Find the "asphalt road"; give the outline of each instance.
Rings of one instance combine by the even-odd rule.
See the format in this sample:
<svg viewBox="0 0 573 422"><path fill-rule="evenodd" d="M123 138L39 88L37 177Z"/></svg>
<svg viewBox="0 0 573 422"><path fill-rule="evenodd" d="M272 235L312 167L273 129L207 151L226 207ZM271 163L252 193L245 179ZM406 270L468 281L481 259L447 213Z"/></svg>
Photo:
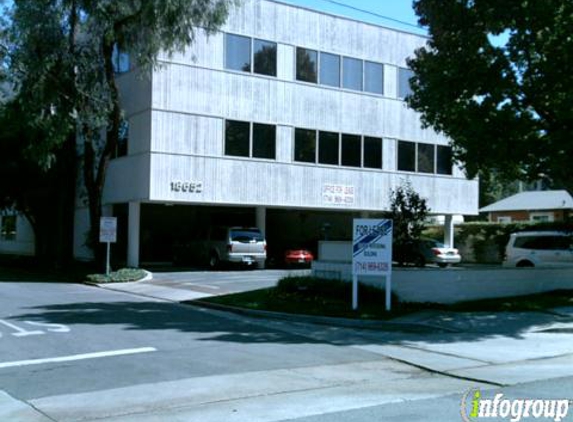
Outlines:
<svg viewBox="0 0 573 422"><path fill-rule="evenodd" d="M80 285L40 283L0 283L0 419L12 422L62 422L103 420L117 422L196 421L228 422L325 421L384 421L388 420L439 421L459 421L461 396L471 388L494 389L494 383L470 381L454 376L429 371L388 358L388 352L398 347L401 354L415 347L452 347L458 342L479 342L480 337L415 335L354 330L247 318L124 293ZM555 399L572 390L571 377L559 381L503 388L531 397L546 395ZM448 350L427 350L423 358L451 357ZM525 341L524 349L533 345Z"/></svg>

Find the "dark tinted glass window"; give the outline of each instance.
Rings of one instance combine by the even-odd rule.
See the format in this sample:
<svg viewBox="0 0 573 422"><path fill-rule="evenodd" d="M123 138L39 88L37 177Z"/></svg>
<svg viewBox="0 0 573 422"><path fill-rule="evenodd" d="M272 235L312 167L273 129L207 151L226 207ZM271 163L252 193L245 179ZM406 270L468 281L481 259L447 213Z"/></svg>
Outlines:
<svg viewBox="0 0 573 422"><path fill-rule="evenodd" d="M251 70L251 39L247 37L229 34L225 34L226 50L225 66L227 69L250 72Z"/></svg>
<svg viewBox="0 0 573 422"><path fill-rule="evenodd" d="M318 54L316 51L302 48L297 48L296 55L296 79L300 81L310 82L315 83L317 82L317 60Z"/></svg>
<svg viewBox="0 0 573 422"><path fill-rule="evenodd" d="M447 146L437 146L437 174L450 175L452 174L452 151L451 147Z"/></svg>
<svg viewBox="0 0 573 422"><path fill-rule="evenodd" d="M253 126L253 144L252 157L258 158L275 159L276 139L276 127L273 125L259 124L255 123Z"/></svg>
<svg viewBox="0 0 573 422"><path fill-rule="evenodd" d="M328 164L339 165L339 134L332 132L324 132L320 131L319 134L319 157L318 161L322 164Z"/></svg>
<svg viewBox="0 0 573 422"><path fill-rule="evenodd" d="M417 171L424 173L434 173L434 155L435 147L433 144L429 144L419 143L418 146L418 153L417 157L418 161Z"/></svg>
<svg viewBox="0 0 573 422"><path fill-rule="evenodd" d="M259 242L265 241L261 233L258 229L231 229L230 232L230 237L232 241L244 243L249 243L254 241Z"/></svg>
<svg viewBox="0 0 573 422"><path fill-rule="evenodd" d="M277 68L277 43L254 39L254 73L262 74L272 76L276 76Z"/></svg>
<svg viewBox="0 0 573 422"><path fill-rule="evenodd" d="M316 163L316 133L314 130L300 129L295 129L295 161Z"/></svg>
<svg viewBox="0 0 573 422"><path fill-rule="evenodd" d="M362 91L362 80L363 76L362 61L357 59L345 57L343 59L343 87L345 88Z"/></svg>
<svg viewBox="0 0 573 422"><path fill-rule="evenodd" d="M398 98L404 98L411 93L410 83L409 80L413 76L413 72L409 69L403 68L398 68Z"/></svg>
<svg viewBox="0 0 573 422"><path fill-rule="evenodd" d="M2 222L0 230L0 239L2 240L11 241L16 240L16 231L17 227L16 222L16 216L10 216L6 215L0 217Z"/></svg>
<svg viewBox="0 0 573 422"><path fill-rule="evenodd" d="M342 134L341 138L342 144L341 164L344 166L359 167L361 166L361 137L356 135L350 135Z"/></svg>
<svg viewBox="0 0 573 422"><path fill-rule="evenodd" d="M114 157L119 157L124 156L128 154L128 150L129 128L129 122L126 120L122 120L119 127L118 141Z"/></svg>
<svg viewBox="0 0 573 422"><path fill-rule="evenodd" d="M415 166L416 162L415 160L416 148L416 144L412 142L400 141L398 143L398 170L403 171L415 171Z"/></svg>
<svg viewBox="0 0 573 422"><path fill-rule="evenodd" d="M340 56L320 52L320 84L327 85L336 87L340 87Z"/></svg>
<svg viewBox="0 0 573 422"><path fill-rule="evenodd" d="M383 66L382 64L365 61L365 91L378 94L383 94L383 87L384 81Z"/></svg>
<svg viewBox="0 0 573 422"><path fill-rule="evenodd" d="M242 156L249 157L249 134L250 124L246 122L228 120L226 121L225 142L225 155L236 156Z"/></svg>
<svg viewBox="0 0 573 422"><path fill-rule="evenodd" d="M366 137L364 139L364 167L369 168L382 169L382 138Z"/></svg>

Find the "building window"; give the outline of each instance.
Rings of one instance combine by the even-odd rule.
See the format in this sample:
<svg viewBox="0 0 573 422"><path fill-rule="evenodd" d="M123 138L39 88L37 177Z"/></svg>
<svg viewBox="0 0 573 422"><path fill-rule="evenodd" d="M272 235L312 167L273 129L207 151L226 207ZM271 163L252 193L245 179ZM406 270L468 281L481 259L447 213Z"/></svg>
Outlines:
<svg viewBox="0 0 573 422"><path fill-rule="evenodd" d="M416 145L414 142L400 141L398 143L398 170L403 171L407 171L416 172Z"/></svg>
<svg viewBox="0 0 573 422"><path fill-rule="evenodd" d="M6 241L16 241L16 215L9 215L0 217L1 220L0 239Z"/></svg>
<svg viewBox="0 0 573 422"><path fill-rule="evenodd" d="M113 155L114 158L125 156L128 154L129 126L129 122L126 120L121 120L120 124L116 149Z"/></svg>
<svg viewBox="0 0 573 422"><path fill-rule="evenodd" d="M245 122L241 121L227 120L225 124L225 155L232 156L248 157L270 159L275 159L276 143L276 126L272 125ZM252 146L251 143L251 129L252 131Z"/></svg>
<svg viewBox="0 0 573 422"><path fill-rule="evenodd" d="M249 157L250 153L249 149L250 139L250 124L246 122L227 120L225 130L225 155L236 156Z"/></svg>
<svg viewBox="0 0 573 422"><path fill-rule="evenodd" d="M435 171L434 165L435 159L435 144L430 144L420 143L416 145L418 149L417 158L417 171L423 173L434 173Z"/></svg>
<svg viewBox="0 0 573 422"><path fill-rule="evenodd" d="M452 175L453 160L452 159L452 148L448 146L437 146L437 174L448 175Z"/></svg>
<svg viewBox="0 0 573 422"><path fill-rule="evenodd" d="M273 125L253 123L253 143L252 154L253 158L275 159L276 141L276 126Z"/></svg>
<svg viewBox="0 0 573 422"><path fill-rule="evenodd" d="M336 87L340 87L340 56L332 54L320 52L320 84Z"/></svg>
<svg viewBox="0 0 573 422"><path fill-rule="evenodd" d="M365 70L364 74L365 82L365 91L372 93L378 94L382 95L384 91L383 88L384 83L384 79L383 64L366 61L365 64Z"/></svg>
<svg viewBox="0 0 573 422"><path fill-rule="evenodd" d="M363 71L363 61L356 59L347 57L343 57L343 87L349 89L360 91L362 91Z"/></svg>
<svg viewBox="0 0 573 422"><path fill-rule="evenodd" d="M312 130L304 129L295 129L295 161L312 163L316 163L316 131Z"/></svg>
<svg viewBox="0 0 573 422"><path fill-rule="evenodd" d="M256 73L275 77L277 72L277 43L255 39L254 42L254 67L253 72Z"/></svg>
<svg viewBox="0 0 573 422"><path fill-rule="evenodd" d="M356 135L352 135L342 134L341 139L342 144L341 149L341 163L343 166L356 167L361 167L361 154L362 150L361 145L361 137Z"/></svg>
<svg viewBox="0 0 573 422"><path fill-rule="evenodd" d="M412 93L410 81L414 74L412 70L405 68L398 68L398 97L403 99Z"/></svg>
<svg viewBox="0 0 573 422"><path fill-rule="evenodd" d="M225 64L226 69L248 72L251 72L251 39L248 37L230 34L225 34L225 45L226 47Z"/></svg>
<svg viewBox="0 0 573 422"><path fill-rule="evenodd" d="M123 51L118 48L117 44L113 47L112 58L112 64L114 73L119 74L128 72L131 70L130 65L130 58L128 53Z"/></svg>
<svg viewBox="0 0 573 422"><path fill-rule="evenodd" d="M319 131L319 137L318 160L321 164L339 165L339 134L334 132L327 132Z"/></svg>
<svg viewBox="0 0 573 422"><path fill-rule="evenodd" d="M364 137L364 168L382 169L382 139L373 137Z"/></svg>
<svg viewBox="0 0 573 422"><path fill-rule="evenodd" d="M296 54L296 79L300 81L315 83L317 83L317 72L318 66L317 59L318 55L317 51L307 49L303 48L297 47Z"/></svg>

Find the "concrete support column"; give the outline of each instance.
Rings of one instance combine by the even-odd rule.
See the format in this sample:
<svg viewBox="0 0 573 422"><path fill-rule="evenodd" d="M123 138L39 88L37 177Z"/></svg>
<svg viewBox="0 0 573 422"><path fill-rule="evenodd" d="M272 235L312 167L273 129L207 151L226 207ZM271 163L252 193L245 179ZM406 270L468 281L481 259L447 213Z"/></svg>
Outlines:
<svg viewBox="0 0 573 422"><path fill-rule="evenodd" d="M256 224L257 228L261 231L266 240L266 208L264 207L257 207L256 210ZM258 267L263 268L266 266L263 264Z"/></svg>
<svg viewBox="0 0 573 422"><path fill-rule="evenodd" d="M453 216L451 215L447 215L445 216L444 225L444 245L447 247L454 247L454 231Z"/></svg>
<svg viewBox="0 0 573 422"><path fill-rule="evenodd" d="M128 267L139 268L140 237L140 202L129 202L128 215L128 239L127 262Z"/></svg>

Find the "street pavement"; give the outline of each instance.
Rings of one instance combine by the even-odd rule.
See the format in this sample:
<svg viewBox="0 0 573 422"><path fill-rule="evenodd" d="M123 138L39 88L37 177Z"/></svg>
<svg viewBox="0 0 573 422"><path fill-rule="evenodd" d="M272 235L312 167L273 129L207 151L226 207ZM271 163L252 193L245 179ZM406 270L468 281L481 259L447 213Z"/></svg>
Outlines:
<svg viewBox="0 0 573 422"><path fill-rule="evenodd" d="M442 329L415 332L385 331L313 324L303 320L264 319L173 303L180 300L273 284L283 273L264 271L165 274L144 282L98 287L75 285L0 282L0 421L62 422L103 420L116 422L147 421L254 421L269 422L295 420L300 422L404 420L421 421L459 421L461 396L471 388L480 388L484 392L504 391L508 396L560 398L573 390L573 356L573 308L560 308L551 313L449 313L425 312L400 318L397 322Z"/></svg>

